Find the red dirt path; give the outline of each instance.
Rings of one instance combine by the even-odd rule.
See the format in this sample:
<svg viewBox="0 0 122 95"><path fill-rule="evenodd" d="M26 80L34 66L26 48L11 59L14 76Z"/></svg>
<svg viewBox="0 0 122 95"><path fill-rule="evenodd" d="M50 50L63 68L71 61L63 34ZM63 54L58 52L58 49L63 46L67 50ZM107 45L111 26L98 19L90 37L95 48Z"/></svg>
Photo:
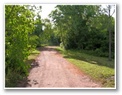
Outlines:
<svg viewBox="0 0 122 95"><path fill-rule="evenodd" d="M96 83L93 81L86 75L82 72L77 67L70 63L60 54L55 50L52 48L56 48L51 46L49 48L49 46L42 49L40 54L36 59L36 65L31 70L28 77L28 82L26 86L27 87L46 88L61 87L59 88L63 87L74 88L78 87L79 88L83 88L87 87L92 88L100 87L100 84Z"/></svg>

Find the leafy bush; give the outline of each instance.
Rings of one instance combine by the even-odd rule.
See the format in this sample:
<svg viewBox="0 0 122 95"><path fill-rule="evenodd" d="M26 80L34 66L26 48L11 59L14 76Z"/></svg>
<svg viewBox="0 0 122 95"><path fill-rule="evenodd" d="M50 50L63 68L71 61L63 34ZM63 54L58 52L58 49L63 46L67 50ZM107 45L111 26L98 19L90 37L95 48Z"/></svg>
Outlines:
<svg viewBox="0 0 122 95"><path fill-rule="evenodd" d="M34 24L33 19L34 19L34 15L33 11L29 10L27 6L21 5L6 5L5 8L5 41L6 41L5 44L5 73L6 79L5 77L6 85L7 86L15 86L15 85L17 81L22 75L26 75L28 74L28 70L29 66L25 63L26 58L27 59L30 52L30 49L33 48L33 44L30 43L31 40L34 44L35 43L36 37L31 38L30 34L33 32L34 28Z"/></svg>

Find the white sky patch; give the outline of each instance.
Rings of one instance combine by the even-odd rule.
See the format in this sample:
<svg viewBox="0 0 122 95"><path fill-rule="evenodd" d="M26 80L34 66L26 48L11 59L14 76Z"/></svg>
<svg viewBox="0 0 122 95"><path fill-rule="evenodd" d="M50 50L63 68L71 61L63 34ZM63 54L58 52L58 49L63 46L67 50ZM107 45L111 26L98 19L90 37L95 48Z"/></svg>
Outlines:
<svg viewBox="0 0 122 95"><path fill-rule="evenodd" d="M114 4L102 4L103 9L104 8L107 8L108 5L112 5L111 12L112 17L116 18L116 5ZM114 5L114 6L113 7L113 5Z"/></svg>
<svg viewBox="0 0 122 95"><path fill-rule="evenodd" d="M49 18L48 16L51 12L51 11L55 9L56 5L57 4L43 4L39 5L43 7L42 8L41 17L42 19Z"/></svg>

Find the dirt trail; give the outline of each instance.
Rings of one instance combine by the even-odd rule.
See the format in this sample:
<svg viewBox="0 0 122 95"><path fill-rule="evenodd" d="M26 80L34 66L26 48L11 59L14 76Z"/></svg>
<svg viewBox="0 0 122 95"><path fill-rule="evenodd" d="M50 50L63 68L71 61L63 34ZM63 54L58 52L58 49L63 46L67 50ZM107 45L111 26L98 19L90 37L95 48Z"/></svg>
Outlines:
<svg viewBox="0 0 122 95"><path fill-rule="evenodd" d="M36 62L36 66L35 64L31 64L35 66L34 67L30 72L28 78L28 82L26 86L27 87L43 87L41 88L48 87L50 88L55 87L61 87L59 88L64 87L62 88L67 87L90 87L94 88L96 87L100 87L100 84L94 82L86 75L81 72L77 67L70 63L65 59L63 58L61 54L60 54L52 48L55 48L53 47L46 47L41 50L41 54L37 57Z"/></svg>

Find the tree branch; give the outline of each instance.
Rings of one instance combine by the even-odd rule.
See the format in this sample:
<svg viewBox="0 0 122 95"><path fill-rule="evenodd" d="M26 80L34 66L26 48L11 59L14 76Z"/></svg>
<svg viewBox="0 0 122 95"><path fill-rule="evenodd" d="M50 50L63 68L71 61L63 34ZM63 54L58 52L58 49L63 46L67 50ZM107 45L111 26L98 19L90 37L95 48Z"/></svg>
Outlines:
<svg viewBox="0 0 122 95"><path fill-rule="evenodd" d="M111 16L114 14L115 10L114 8L114 10Z"/></svg>

